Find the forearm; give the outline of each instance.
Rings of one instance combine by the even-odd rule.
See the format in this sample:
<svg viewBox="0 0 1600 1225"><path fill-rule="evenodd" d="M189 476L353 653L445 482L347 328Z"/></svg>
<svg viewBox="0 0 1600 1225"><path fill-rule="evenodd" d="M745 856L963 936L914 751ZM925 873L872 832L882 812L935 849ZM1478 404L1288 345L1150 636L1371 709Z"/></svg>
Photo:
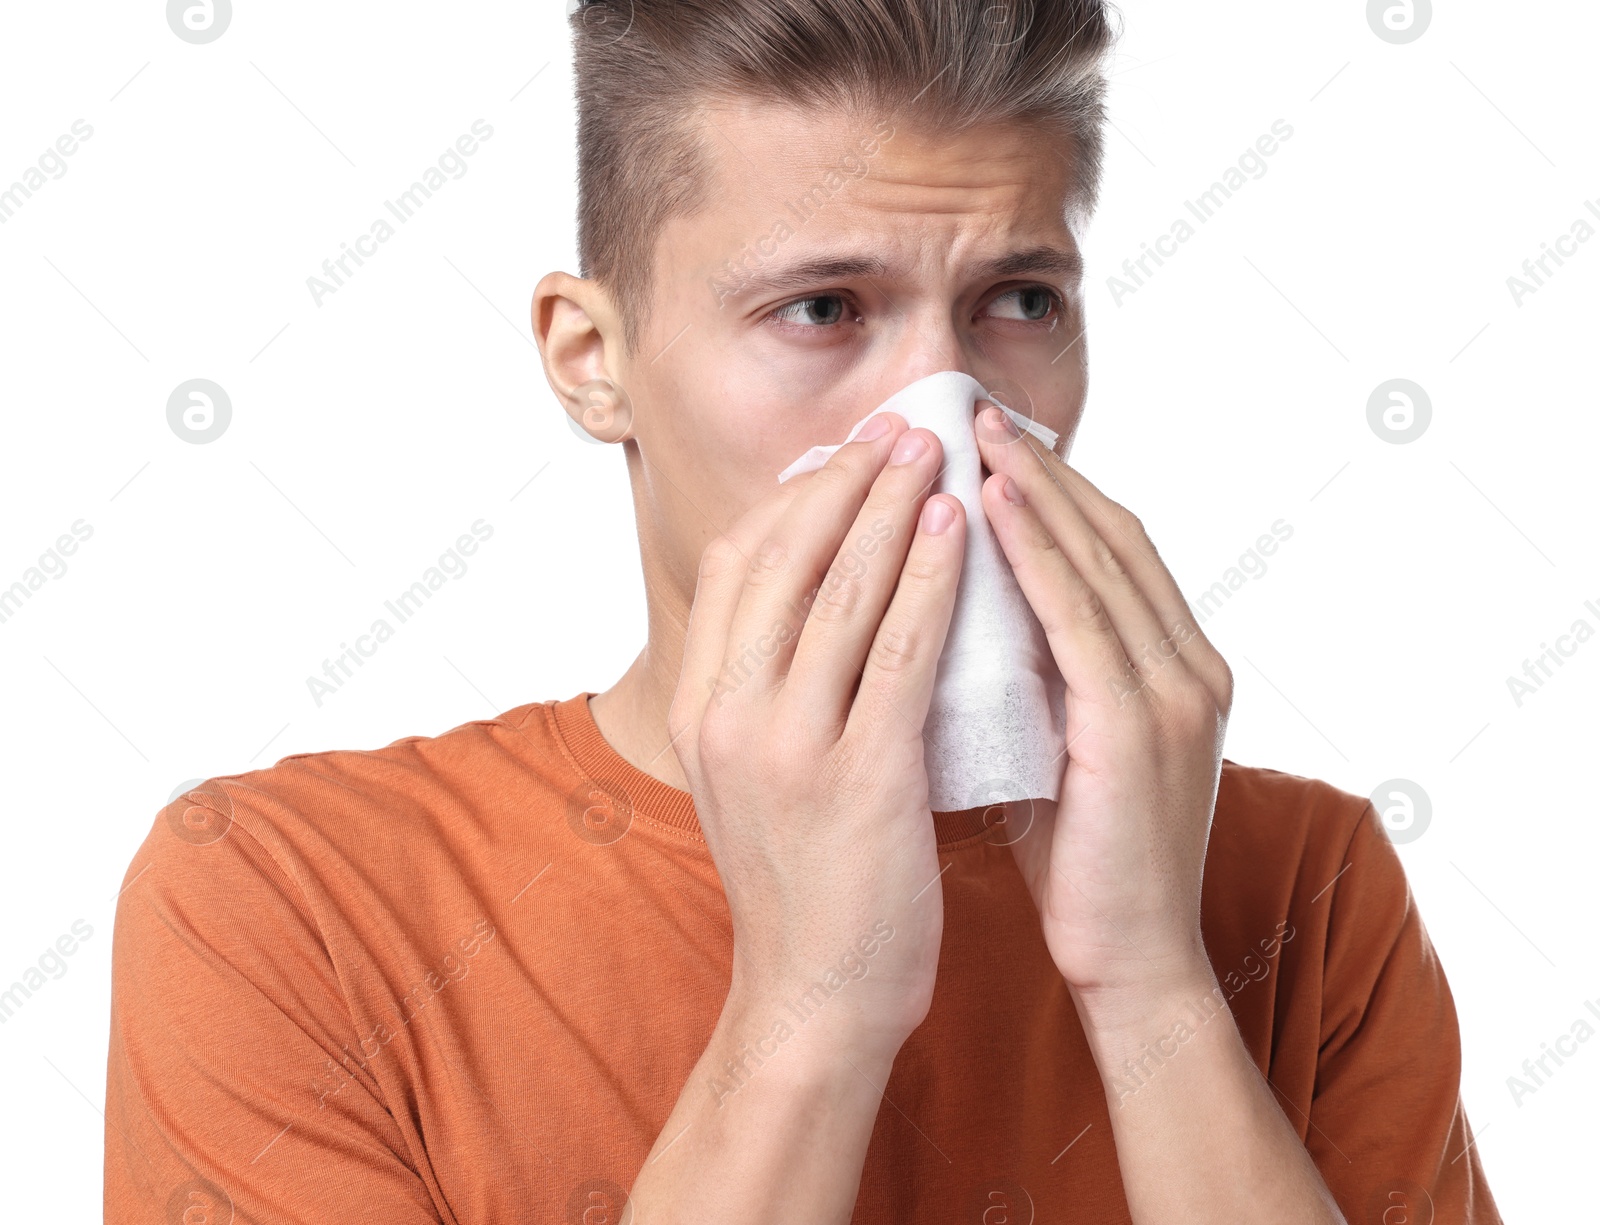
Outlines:
<svg viewBox="0 0 1600 1225"><path fill-rule="evenodd" d="M1161 1225L1180 1220L1196 1225L1298 1222L1307 1225L1344 1225L1344 1219L1310 1157L1245 1048L1210 969L1190 976L1187 986L1172 987L1135 999L1093 1000L1072 992L1104 1083L1125 1193L1133 1219L1139 1225Z"/></svg>
<svg viewBox="0 0 1600 1225"><path fill-rule="evenodd" d="M662 1225L757 1219L770 1224L848 1222L856 1201L864 1158L893 1057L848 1047L816 1022L774 1037L776 1009L770 1001L741 1001L732 997L631 1190L632 1225Z"/></svg>

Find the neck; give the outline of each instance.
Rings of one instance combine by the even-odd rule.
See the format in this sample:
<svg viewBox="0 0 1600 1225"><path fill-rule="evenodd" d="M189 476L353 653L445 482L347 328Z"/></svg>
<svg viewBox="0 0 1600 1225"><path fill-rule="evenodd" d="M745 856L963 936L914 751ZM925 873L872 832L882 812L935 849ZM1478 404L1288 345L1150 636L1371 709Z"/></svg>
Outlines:
<svg viewBox="0 0 1600 1225"><path fill-rule="evenodd" d="M615 685L590 699L590 709L599 731L618 754L638 769L667 784L685 791L690 790L667 731L667 717L681 664L681 636L676 650L667 650L655 645L655 634Z"/></svg>

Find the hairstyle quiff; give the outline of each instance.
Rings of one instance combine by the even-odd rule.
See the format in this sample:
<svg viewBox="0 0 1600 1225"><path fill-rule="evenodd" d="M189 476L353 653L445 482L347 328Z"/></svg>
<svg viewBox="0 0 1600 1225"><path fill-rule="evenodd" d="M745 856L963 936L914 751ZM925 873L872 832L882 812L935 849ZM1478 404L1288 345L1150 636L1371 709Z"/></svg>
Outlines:
<svg viewBox="0 0 1600 1225"><path fill-rule="evenodd" d="M634 354L648 317L656 241L666 220L694 214L705 202L709 174L697 109L716 98L740 96L803 108L913 116L921 123L954 131L993 121L1027 122L1069 142L1077 175L1077 207L1090 212L1097 194L1103 153L1104 58L1114 40L1108 5L1098 0L588 0L571 11L578 120L578 250L580 275L596 280L613 296L623 320L625 350Z"/></svg>

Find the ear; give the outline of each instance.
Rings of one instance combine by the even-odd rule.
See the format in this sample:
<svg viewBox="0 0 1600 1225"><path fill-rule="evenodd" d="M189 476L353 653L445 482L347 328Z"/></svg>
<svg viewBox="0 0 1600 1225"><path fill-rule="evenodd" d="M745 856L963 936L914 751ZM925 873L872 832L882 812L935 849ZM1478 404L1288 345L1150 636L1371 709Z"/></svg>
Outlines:
<svg viewBox="0 0 1600 1225"><path fill-rule="evenodd" d="M622 364L622 328L608 295L597 283L553 271L542 278L535 289L531 306L532 329L549 385L577 425L601 441L620 441L630 433L631 420L619 422L618 406L603 406L596 401L621 396L615 372ZM597 430L598 419L607 419Z"/></svg>

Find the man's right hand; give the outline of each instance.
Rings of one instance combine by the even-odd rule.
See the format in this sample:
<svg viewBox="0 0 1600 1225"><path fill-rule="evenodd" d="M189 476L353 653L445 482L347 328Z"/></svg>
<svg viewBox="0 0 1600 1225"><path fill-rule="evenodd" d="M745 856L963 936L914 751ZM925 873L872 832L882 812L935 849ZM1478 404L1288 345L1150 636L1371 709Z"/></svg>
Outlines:
<svg viewBox="0 0 1600 1225"><path fill-rule="evenodd" d="M733 916L734 962L729 996L716 1031L634 1187L634 1204L651 1222L764 1211L774 1220L848 1219L884 1081L903 1041L927 1015L938 961L944 911L921 735L955 599L965 539L964 507L951 495L928 496L943 463L938 437L887 412L882 435L841 446L823 468L782 484L704 552L668 727Z"/></svg>

